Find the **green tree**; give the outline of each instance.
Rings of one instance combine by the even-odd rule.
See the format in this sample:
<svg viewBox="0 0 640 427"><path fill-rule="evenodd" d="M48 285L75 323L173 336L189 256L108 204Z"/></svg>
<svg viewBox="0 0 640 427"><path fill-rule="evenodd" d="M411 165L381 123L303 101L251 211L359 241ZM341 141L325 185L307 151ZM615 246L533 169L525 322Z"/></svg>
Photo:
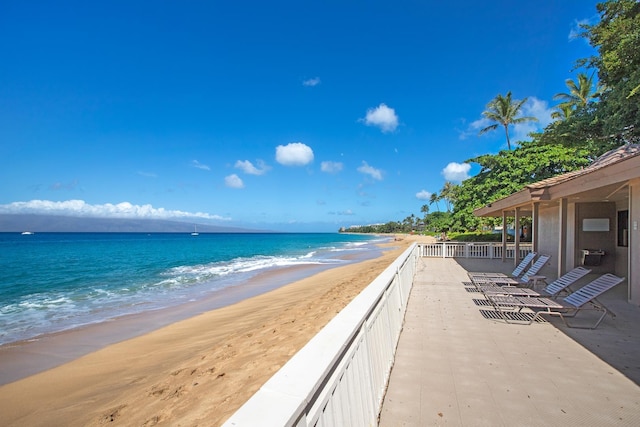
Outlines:
<svg viewBox="0 0 640 427"><path fill-rule="evenodd" d="M431 194L429 202L430 205L434 203L436 204L436 207L439 211L439 207L438 203L440 199L439 195L437 192Z"/></svg>
<svg viewBox="0 0 640 427"><path fill-rule="evenodd" d="M600 90L598 102L588 102L580 108L575 108L569 113L557 111L553 118L564 118L548 125L543 132L536 137L537 142L544 144L562 144L569 147L580 147L589 151L589 157L593 159L607 151L625 143L640 140L640 51L638 47L640 38L640 3L636 0L609 0L597 5L601 20L593 25L582 25L583 36L599 53L591 57L578 60L577 66L593 69L597 72ZM583 79L582 83L579 78L575 89L586 89L590 84Z"/></svg>
<svg viewBox="0 0 640 427"><path fill-rule="evenodd" d="M562 121L565 120L570 119L573 114L573 110L572 106L564 103L562 103L554 107L557 109L551 113L551 118Z"/></svg>
<svg viewBox="0 0 640 427"><path fill-rule="evenodd" d="M567 106L573 110L586 107L590 102L597 99L600 93L599 89L594 89L594 73L589 77L583 73L579 73L576 82L571 79L567 79L565 82L569 90L569 93L559 93L554 95L553 99L563 101L559 106Z"/></svg>
<svg viewBox="0 0 640 427"><path fill-rule="evenodd" d="M439 194L440 194L439 198L445 201L447 212L451 212L451 211L456 199L457 186L451 182L446 181L444 185Z"/></svg>
<svg viewBox="0 0 640 427"><path fill-rule="evenodd" d="M415 220L415 216L416 215L412 214L408 216L402 221L402 228L404 232L411 232L414 228Z"/></svg>
<svg viewBox="0 0 640 427"><path fill-rule="evenodd" d="M508 126L533 121L537 121L537 118L529 116L518 116L524 104L528 98L519 101L513 100L510 90L504 97L500 93L491 101L487 105L487 109L481 114L487 119L495 123L484 128L479 131L479 135L495 130L501 124L504 128L509 151L511 149L511 145Z"/></svg>
<svg viewBox="0 0 640 427"><path fill-rule="evenodd" d="M601 20L593 25L583 25L583 37L587 38L592 46L597 49L598 55L580 60L577 64L597 68L600 83L607 89L603 91L597 112L603 121L603 135L619 135L625 133L636 138L640 137L640 3L636 0L609 0L596 5Z"/></svg>
<svg viewBox="0 0 640 427"><path fill-rule="evenodd" d="M451 227L451 213L445 212L436 211L427 215L425 219L425 228L430 231L436 233L448 232Z"/></svg>
<svg viewBox="0 0 640 427"><path fill-rule="evenodd" d="M474 231L490 220L474 217L473 211L487 204L521 190L525 185L535 182L586 166L590 163L588 152L582 148L565 146L556 144L550 145L544 145L533 142L523 142L521 146L514 150L504 150L495 155L488 154L466 160L480 165L481 169L477 175L462 182L457 191L456 201L452 215L452 231Z"/></svg>

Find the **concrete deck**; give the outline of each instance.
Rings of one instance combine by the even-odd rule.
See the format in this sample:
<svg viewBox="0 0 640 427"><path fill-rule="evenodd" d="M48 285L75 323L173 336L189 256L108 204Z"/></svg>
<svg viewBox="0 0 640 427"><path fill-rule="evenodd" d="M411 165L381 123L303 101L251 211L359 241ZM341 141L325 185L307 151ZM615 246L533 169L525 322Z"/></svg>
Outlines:
<svg viewBox="0 0 640 427"><path fill-rule="evenodd" d="M608 316L596 330L567 329L559 319L528 325L510 324L484 317L481 310L492 311L491 307L482 306L482 294L468 292L461 282L469 280L466 271L512 271L513 265L499 261L422 258L419 262L416 278L409 303L395 361L380 417L379 426L612 426L640 426L640 309L626 302L626 281L599 299L617 314L614 318ZM574 319L575 323L591 320L582 313ZM583 279L579 284L585 284L592 277Z"/></svg>

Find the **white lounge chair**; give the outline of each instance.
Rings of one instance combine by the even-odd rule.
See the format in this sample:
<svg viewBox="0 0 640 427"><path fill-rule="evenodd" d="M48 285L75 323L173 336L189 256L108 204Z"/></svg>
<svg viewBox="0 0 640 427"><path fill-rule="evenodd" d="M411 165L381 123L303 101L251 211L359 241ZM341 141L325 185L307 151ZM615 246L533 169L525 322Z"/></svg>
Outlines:
<svg viewBox="0 0 640 427"><path fill-rule="evenodd" d="M531 280L542 268L551 257L548 255L540 255L533 265L519 278L504 277L470 276L471 280L476 286L481 285L493 284L498 285L512 286L523 285L528 286Z"/></svg>
<svg viewBox="0 0 640 427"><path fill-rule="evenodd" d="M499 311L506 322L510 323L508 312L515 310L520 311L525 307L535 311L535 315L529 320L529 324L536 320L542 315L546 314L560 317L566 326L574 328L593 329L597 328L609 311L603 304L597 302L596 298L626 279L607 273L567 296L560 302L544 297L538 297L494 295L488 295L487 298L497 311ZM588 303L593 310L602 311L601 315L593 326L588 327L571 325L566 321L566 317L574 317L581 311L586 309Z"/></svg>
<svg viewBox="0 0 640 427"><path fill-rule="evenodd" d="M576 267L558 278L546 286L541 293L535 291L531 289L506 286L491 285L479 286L478 289L486 295L490 294L494 295L531 296L536 297L546 297L555 298L562 292L570 290L570 286L574 284L592 271L583 267Z"/></svg>
<svg viewBox="0 0 640 427"><path fill-rule="evenodd" d="M511 274L511 277L519 277L528 266L530 266L533 260L537 254L536 252L531 252L527 254L513 271ZM489 272L468 272L468 276L473 280L474 277L510 277L503 273Z"/></svg>

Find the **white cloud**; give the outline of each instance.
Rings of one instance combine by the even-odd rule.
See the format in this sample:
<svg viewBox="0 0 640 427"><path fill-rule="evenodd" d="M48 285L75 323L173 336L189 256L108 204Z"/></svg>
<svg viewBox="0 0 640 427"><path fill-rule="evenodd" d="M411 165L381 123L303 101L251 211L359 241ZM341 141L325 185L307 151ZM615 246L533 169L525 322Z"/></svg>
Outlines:
<svg viewBox="0 0 640 427"><path fill-rule="evenodd" d="M389 107L382 102L378 107L367 110L366 116L363 120L366 125L379 127L384 132L391 132L395 130L398 125L398 117L396 114L394 109Z"/></svg>
<svg viewBox="0 0 640 427"><path fill-rule="evenodd" d="M371 166L366 163L368 162L363 161L361 166L357 168L357 171L364 174L371 176L374 179L378 180L382 180L382 171Z"/></svg>
<svg viewBox="0 0 640 427"><path fill-rule="evenodd" d="M234 174L225 177L225 185L228 187L238 189L244 188L244 184L242 180L238 175Z"/></svg>
<svg viewBox="0 0 640 427"><path fill-rule="evenodd" d="M219 216L201 212L196 213L174 210L167 210L163 208L154 208L151 204L139 205L135 205L128 202L113 204L108 203L95 205L89 204L82 200L53 201L45 200L33 200L26 202L16 202L0 205L0 213L9 214L45 214L69 216L95 217L104 218L132 218L155 219L188 218L199 218L221 220L229 219Z"/></svg>
<svg viewBox="0 0 640 427"><path fill-rule="evenodd" d="M266 173L271 168L265 164L264 161L260 160L257 161L258 167L254 166L251 162L247 160L243 161L238 160L235 164L235 168L241 169L244 173L254 175L262 175Z"/></svg>
<svg viewBox="0 0 640 427"><path fill-rule="evenodd" d="M323 161L321 164L321 170L322 172L331 173L337 173L343 170L343 163L339 162L327 161Z"/></svg>
<svg viewBox="0 0 640 427"><path fill-rule="evenodd" d="M552 122L551 115L553 111L552 107L550 108L547 102L534 97L529 97L521 109L521 116L529 116L537 118L538 122L529 122L518 124L513 126L513 132L510 131L512 141L522 141L531 139L529 134L533 132L538 132Z"/></svg>
<svg viewBox="0 0 640 427"><path fill-rule="evenodd" d="M280 145L276 148L276 161L281 164L287 166L303 166L313 161L314 157L312 149L308 146L299 142L286 144L286 146Z"/></svg>
<svg viewBox="0 0 640 427"><path fill-rule="evenodd" d="M447 181L460 182L470 177L469 176L468 173L471 167L470 164L464 163L459 163L451 162L443 169L442 174Z"/></svg>
<svg viewBox="0 0 640 427"><path fill-rule="evenodd" d="M311 87L319 85L321 82L320 78L319 77L315 77L315 78L308 79L302 82L304 86L309 86Z"/></svg>
<svg viewBox="0 0 640 427"><path fill-rule="evenodd" d="M459 136L459 140L466 140L467 138L477 136L480 129L482 129L492 124L492 122L487 119L483 117L470 123L469 123L465 130L461 130L457 129Z"/></svg>
<svg viewBox="0 0 640 427"><path fill-rule="evenodd" d="M598 20L595 18L594 20L585 18L580 20L574 20L574 24L570 30L568 37L568 40L571 41L581 38L580 34L581 34L585 31L580 27L583 25L592 25L592 21ZM584 40L588 43L587 39Z"/></svg>
<svg viewBox="0 0 640 427"><path fill-rule="evenodd" d="M469 128L473 131L477 132L493 123L492 121L484 117L481 118L470 123Z"/></svg>
<svg viewBox="0 0 640 427"><path fill-rule="evenodd" d="M432 193L425 190L421 190L420 192L416 193L416 198L420 199L421 200L427 200L431 197Z"/></svg>
<svg viewBox="0 0 640 427"><path fill-rule="evenodd" d="M211 168L207 165L201 163L197 160L192 160L191 165L192 167L200 169L209 171L210 169Z"/></svg>

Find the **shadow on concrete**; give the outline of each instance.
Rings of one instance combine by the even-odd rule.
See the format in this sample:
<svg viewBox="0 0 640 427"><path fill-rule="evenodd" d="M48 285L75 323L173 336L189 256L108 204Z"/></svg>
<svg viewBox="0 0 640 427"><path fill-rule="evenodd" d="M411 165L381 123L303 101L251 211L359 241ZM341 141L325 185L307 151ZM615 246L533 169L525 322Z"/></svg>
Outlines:
<svg viewBox="0 0 640 427"><path fill-rule="evenodd" d="M626 280L597 299L614 315L608 315L596 330L569 328L565 326L561 319L551 316L544 316L547 321L582 346L620 372L636 384L640 386L640 308L628 302L628 285ZM482 272L499 272L510 274L514 267L512 259L505 262L498 260L476 259L461 259L454 259L459 265L467 271ZM584 312L577 315L574 323L578 325L589 325L592 319L597 317L600 313L590 312ZM589 274L572 287L574 291L597 277L599 274ZM547 275L547 282L553 281L557 277L551 274L548 269L543 272ZM488 311L485 307L480 307L481 310ZM482 313L484 317L489 318L486 313Z"/></svg>

